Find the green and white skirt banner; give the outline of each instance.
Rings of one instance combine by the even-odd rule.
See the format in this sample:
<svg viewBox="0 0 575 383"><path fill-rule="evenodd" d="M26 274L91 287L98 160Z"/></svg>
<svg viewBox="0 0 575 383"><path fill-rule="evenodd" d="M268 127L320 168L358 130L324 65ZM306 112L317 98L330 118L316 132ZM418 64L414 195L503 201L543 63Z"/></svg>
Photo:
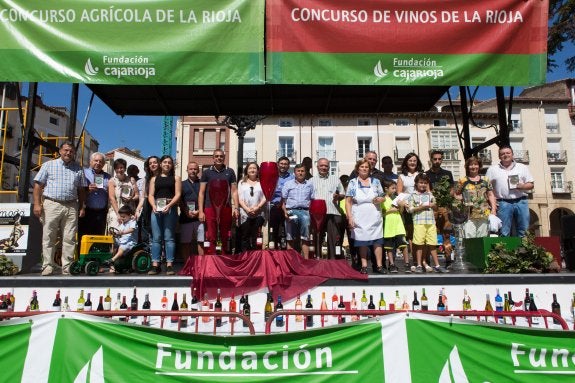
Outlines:
<svg viewBox="0 0 575 383"><path fill-rule="evenodd" d="M421 314L396 314L346 325L284 334L229 337L190 334L150 328L74 313L52 313L30 318L5 321L0 324L0 358L4 367L0 378L2 382L153 382L326 382L442 382L573 382L575 375L575 333L571 331L539 330L445 318Z"/></svg>
<svg viewBox="0 0 575 383"><path fill-rule="evenodd" d="M0 81L77 82L102 84L145 85L168 85L259 84L264 82L264 0L103 0L0 0L0 49L2 60L0 67Z"/></svg>

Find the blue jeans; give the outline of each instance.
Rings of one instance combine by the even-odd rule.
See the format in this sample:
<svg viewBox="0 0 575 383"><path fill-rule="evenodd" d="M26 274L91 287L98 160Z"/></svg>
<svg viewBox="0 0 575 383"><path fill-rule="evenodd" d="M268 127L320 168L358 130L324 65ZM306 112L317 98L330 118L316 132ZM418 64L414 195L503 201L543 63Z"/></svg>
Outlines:
<svg viewBox="0 0 575 383"><path fill-rule="evenodd" d="M502 220L501 236L511 236L512 226L515 220L515 234L519 237L524 237L529 226L530 216L528 205L528 200L525 199L514 202L507 202L499 199L498 203L497 216Z"/></svg>
<svg viewBox="0 0 575 383"><path fill-rule="evenodd" d="M292 210L288 209L291 215L295 215L298 219L292 220L286 219L285 223L286 227L286 236L287 240L292 240L296 239L299 235L300 239L305 241L309 240L310 235L309 234L310 218L309 211L305 210L300 210L294 209Z"/></svg>
<svg viewBox="0 0 575 383"><path fill-rule="evenodd" d="M152 243L151 251L152 253L152 261L155 263L160 262L163 241L165 245L166 261L170 263L174 261L175 253L175 235L177 220L178 218L176 206L170 208L169 212L165 213L151 213Z"/></svg>

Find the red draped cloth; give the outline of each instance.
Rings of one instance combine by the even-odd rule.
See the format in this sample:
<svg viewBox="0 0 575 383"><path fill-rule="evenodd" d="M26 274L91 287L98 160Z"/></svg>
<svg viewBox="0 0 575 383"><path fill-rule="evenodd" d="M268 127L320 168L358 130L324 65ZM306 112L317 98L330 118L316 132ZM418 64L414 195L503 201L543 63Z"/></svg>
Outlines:
<svg viewBox="0 0 575 383"><path fill-rule="evenodd" d="M233 293L237 296L243 293L250 293L267 287L274 297L281 295L283 300L290 300L329 279L344 279L367 280L367 276L352 269L345 260L305 260L294 250L277 251L259 250L246 252L233 256L226 255L220 256L212 255L196 256L190 257L179 274L193 276L193 285L202 297L206 291L212 293L217 287L221 289L222 296L229 296Z"/></svg>

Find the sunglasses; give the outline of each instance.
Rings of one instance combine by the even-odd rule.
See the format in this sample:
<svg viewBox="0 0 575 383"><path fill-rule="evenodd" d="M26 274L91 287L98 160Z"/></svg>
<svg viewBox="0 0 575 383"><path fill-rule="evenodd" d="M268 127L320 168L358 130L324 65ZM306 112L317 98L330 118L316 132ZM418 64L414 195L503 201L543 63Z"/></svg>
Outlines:
<svg viewBox="0 0 575 383"><path fill-rule="evenodd" d="M254 195L254 187L252 186L250 186L250 196L253 197Z"/></svg>

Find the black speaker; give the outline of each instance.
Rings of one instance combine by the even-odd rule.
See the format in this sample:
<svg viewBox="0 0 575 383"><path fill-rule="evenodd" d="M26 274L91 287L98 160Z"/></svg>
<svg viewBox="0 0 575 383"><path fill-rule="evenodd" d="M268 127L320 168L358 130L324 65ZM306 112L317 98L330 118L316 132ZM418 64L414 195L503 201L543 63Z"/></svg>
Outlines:
<svg viewBox="0 0 575 383"><path fill-rule="evenodd" d="M566 215L561 218L561 242L566 268L571 271L575 271L575 215Z"/></svg>

